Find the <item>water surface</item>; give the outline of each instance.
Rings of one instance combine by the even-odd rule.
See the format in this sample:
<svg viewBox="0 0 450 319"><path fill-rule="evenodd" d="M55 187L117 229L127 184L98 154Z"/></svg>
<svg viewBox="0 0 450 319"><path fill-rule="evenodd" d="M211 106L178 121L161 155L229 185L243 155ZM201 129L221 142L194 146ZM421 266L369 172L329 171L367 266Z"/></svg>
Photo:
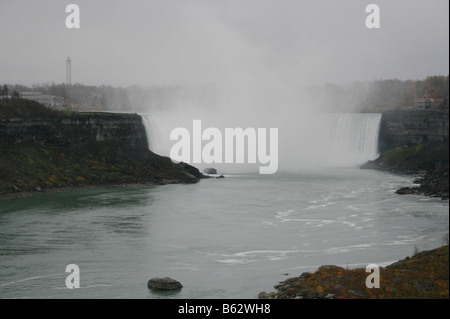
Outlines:
<svg viewBox="0 0 450 319"><path fill-rule="evenodd" d="M294 174L258 175L233 175L221 180L209 179L194 185L171 185L133 189L98 189L46 194L0 202L0 297L5 298L255 298L260 291L274 291L273 286L288 277L300 275L303 271L313 271L323 264L335 264L351 268L374 263L385 265L413 254L415 247L421 250L432 249L442 245L442 239L448 232L448 201L417 196L401 196L394 193L397 188L411 184L412 178L374 171L373 170L336 169L300 171ZM146 284L149 279L158 276L169 276L181 281L185 288L175 294L158 294L148 290ZM81 288L70 290L65 287L66 265L76 263L81 271Z"/></svg>

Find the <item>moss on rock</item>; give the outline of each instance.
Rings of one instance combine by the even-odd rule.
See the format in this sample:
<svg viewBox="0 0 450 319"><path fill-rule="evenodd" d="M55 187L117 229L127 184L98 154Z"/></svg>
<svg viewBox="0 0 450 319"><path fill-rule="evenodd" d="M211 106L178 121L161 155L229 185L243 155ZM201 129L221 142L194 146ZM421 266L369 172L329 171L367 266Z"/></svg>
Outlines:
<svg viewBox="0 0 450 319"><path fill-rule="evenodd" d="M449 245L432 250L421 252L413 256L404 259L386 267L380 267L380 288L367 288L365 283L368 274L364 268L359 268L350 270L335 266L328 266L320 267L315 273L305 273L298 277L288 279L275 286L277 292L268 293L262 292L257 296L261 299L389 299L449 299Z"/></svg>

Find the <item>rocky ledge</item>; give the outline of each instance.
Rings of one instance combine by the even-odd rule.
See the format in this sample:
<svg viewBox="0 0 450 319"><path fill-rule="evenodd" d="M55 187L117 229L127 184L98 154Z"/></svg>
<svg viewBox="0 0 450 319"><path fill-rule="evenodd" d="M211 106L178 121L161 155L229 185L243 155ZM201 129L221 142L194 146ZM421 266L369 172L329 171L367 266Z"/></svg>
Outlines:
<svg viewBox="0 0 450 319"><path fill-rule="evenodd" d="M437 171L425 173L423 176L415 180L414 183L419 185L416 187L404 187L397 190L396 193L402 195L418 195L434 197L440 198L444 200L449 200L449 178L448 171L442 170L437 170Z"/></svg>
<svg viewBox="0 0 450 319"><path fill-rule="evenodd" d="M145 129L140 116L136 114L121 114L62 112L52 110L32 101L16 99L0 100L0 199L62 189L80 188L107 185L144 184L196 183L205 176L196 168L184 163L175 164L167 157L160 156L149 151Z"/></svg>
<svg viewBox="0 0 450 319"><path fill-rule="evenodd" d="M404 187L397 190L397 194L407 194L422 195L441 198L445 200L449 199L449 146L448 139L444 142L430 142L422 144L410 146L399 147L385 151L376 160L368 162L360 167L364 169L375 169L397 174L405 174L418 176L414 183L418 185L414 187Z"/></svg>
<svg viewBox="0 0 450 319"><path fill-rule="evenodd" d="M351 270L336 266L323 266L313 273L306 272L297 277L287 279L275 286L276 292L261 292L257 297L261 299L410 299L414 298L429 299L449 299L449 246L447 245L433 250L421 252L386 267L380 267L380 288L367 288L365 283L368 275L363 267Z"/></svg>

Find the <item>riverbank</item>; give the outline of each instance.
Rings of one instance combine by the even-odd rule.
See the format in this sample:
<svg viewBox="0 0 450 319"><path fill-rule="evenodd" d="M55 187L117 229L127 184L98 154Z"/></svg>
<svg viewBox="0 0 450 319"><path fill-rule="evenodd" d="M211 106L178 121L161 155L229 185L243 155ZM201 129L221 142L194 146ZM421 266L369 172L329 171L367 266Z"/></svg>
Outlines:
<svg viewBox="0 0 450 319"><path fill-rule="evenodd" d="M0 156L0 198L23 196L60 189L67 190L82 188L124 185L161 185L175 183L197 183L202 176L197 169L185 164L174 164L170 159L161 157L146 150L138 150L147 157L143 159L128 159L125 154L119 154L121 147L102 144L92 148L80 148L76 146L57 147L59 146L48 147L30 144L8 147L3 147Z"/></svg>
<svg viewBox="0 0 450 319"><path fill-rule="evenodd" d="M117 184L91 185L83 185L60 187L56 188L42 189L40 191L36 190L25 191L21 192L7 193L0 194L0 201L18 198L23 198L27 197L40 195L45 194L58 193L76 191L90 190L103 189L112 189L116 188L120 189L139 188L145 188L158 186L170 184L177 184L177 181L172 182L168 181L165 183L156 183L152 182L144 183Z"/></svg>
<svg viewBox="0 0 450 319"><path fill-rule="evenodd" d="M421 252L385 267L380 267L380 287L370 289L366 287L366 279L369 275L365 268L347 269L336 266L323 266L313 273L306 272L297 277L289 278L275 286L276 292L261 292L257 297L261 299L417 299L449 299L449 249L448 245L433 250Z"/></svg>
<svg viewBox="0 0 450 319"><path fill-rule="evenodd" d="M382 152L380 156L374 161L370 161L361 166L362 169L375 169L397 174L406 174L416 176L415 184L418 186L410 187L403 187L397 190L397 194L410 194L435 197L445 200L449 200L449 142L447 140L443 142L431 142L409 146L399 147Z"/></svg>
<svg viewBox="0 0 450 319"><path fill-rule="evenodd" d="M449 180L448 169L446 170L437 170L433 172L429 172L425 173L422 177L417 178L414 183L418 185L417 187L404 187L397 190L396 193L402 195L417 195L435 197L440 198L443 200L449 200Z"/></svg>

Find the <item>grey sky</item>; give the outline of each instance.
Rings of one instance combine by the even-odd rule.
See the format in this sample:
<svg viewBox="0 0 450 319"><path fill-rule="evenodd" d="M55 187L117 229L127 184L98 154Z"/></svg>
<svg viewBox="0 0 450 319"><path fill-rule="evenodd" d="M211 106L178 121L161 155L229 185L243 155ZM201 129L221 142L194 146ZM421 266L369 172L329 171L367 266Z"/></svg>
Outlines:
<svg viewBox="0 0 450 319"><path fill-rule="evenodd" d="M449 68L449 0L370 0L313 0L159 0L147 1L75 0L71 2L58 0L0 0L0 83L19 83L28 85L48 82L63 83L65 79L65 59L71 56L73 81L90 85L106 84L115 86L213 83L227 85L261 86L287 88L318 83L397 78L402 79L419 79L431 75L447 75ZM371 3L379 4L381 11L381 29L371 31L365 27L365 7ZM81 29L65 29L65 6L71 3L79 4L81 11Z"/></svg>

